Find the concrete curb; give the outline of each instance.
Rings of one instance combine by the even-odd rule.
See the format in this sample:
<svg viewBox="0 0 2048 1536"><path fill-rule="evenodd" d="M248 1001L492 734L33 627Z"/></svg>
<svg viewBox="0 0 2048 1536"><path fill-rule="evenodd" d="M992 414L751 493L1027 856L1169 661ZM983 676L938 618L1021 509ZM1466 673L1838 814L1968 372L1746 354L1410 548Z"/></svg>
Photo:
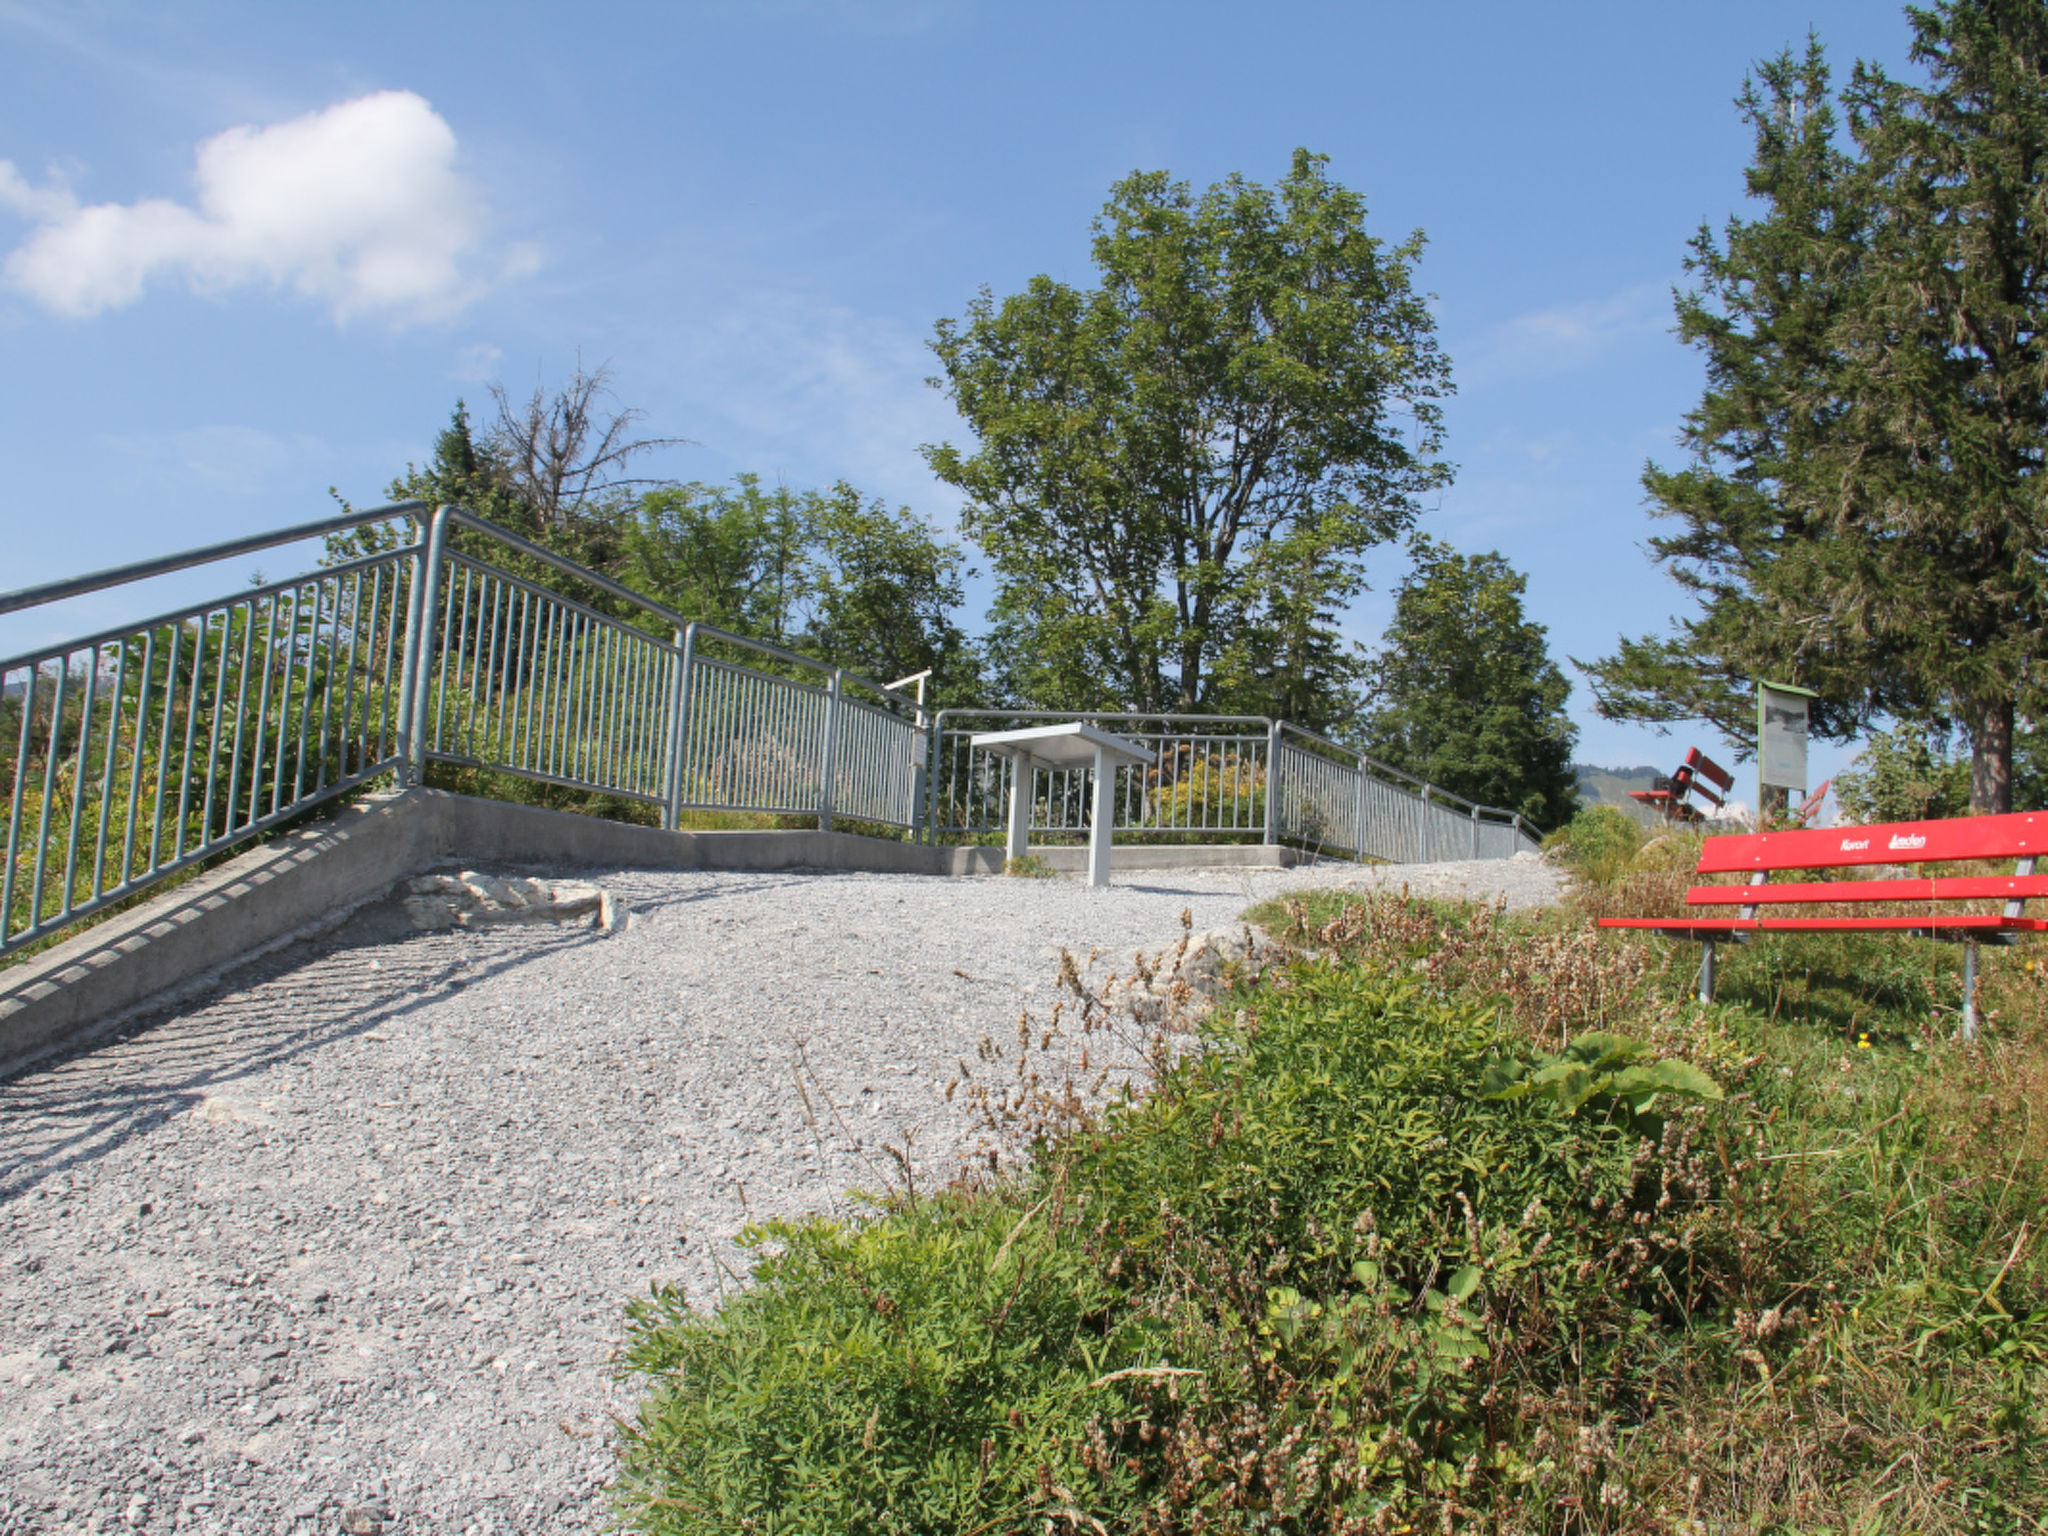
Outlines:
<svg viewBox="0 0 2048 1536"><path fill-rule="evenodd" d="M240 962L337 924L405 879L444 863L751 871L801 869L958 876L1000 874L1003 849L931 847L822 830L671 832L438 791L417 789L366 798L315 824L243 853L199 878L94 926L17 966L0 971L0 1076L117 1031L140 1012L209 985ZM1291 848L1239 845L1203 847L1122 847L1115 852L1115 869L1129 871L1200 867L1277 868L1309 861ZM1086 848L1033 849L1057 873L1084 871Z"/></svg>

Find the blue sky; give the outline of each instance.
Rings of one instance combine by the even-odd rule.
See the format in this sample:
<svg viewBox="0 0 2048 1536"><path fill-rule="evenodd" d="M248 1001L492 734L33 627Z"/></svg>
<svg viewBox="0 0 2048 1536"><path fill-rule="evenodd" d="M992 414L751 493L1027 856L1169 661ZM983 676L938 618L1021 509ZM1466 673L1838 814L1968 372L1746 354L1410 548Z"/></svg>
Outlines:
<svg viewBox="0 0 2048 1536"><path fill-rule="evenodd" d="M1376 234L1427 233L1418 281L1432 293L1459 392L1446 414L1456 477L1423 526L1464 550L1497 549L1529 577L1529 604L1559 657L1603 655L1620 634L1660 629L1678 594L1643 556L1642 462L1675 458L1674 431L1701 386L1698 361L1670 337L1670 295L1690 233L1737 208L1749 142L1730 104L1751 64L1819 30L1841 71L1858 54L1902 68L1907 28L1889 4L1454 4L951 3L947 0L793 0L665 5L0 3L0 453L0 590L323 514L330 484L361 505L429 447L457 396L556 384L577 362L606 364L650 431L684 437L650 472L713 481L747 469L803 487L845 478L950 527L957 503L924 469L918 444L966 434L927 378L927 337L985 284L1004 294L1038 272L1088 282L1088 226L1113 180L1142 167L1205 185L1233 171L1270 183L1304 144L1366 198ZM1721 745L1705 727L1670 737L1598 721L1575 673L1581 759L1620 766ZM2 652L135 615L136 598L104 597L0 621ZM1348 628L1369 642L1383 629L1402 564L1387 550ZM154 605L237 585L238 569L153 593Z"/></svg>

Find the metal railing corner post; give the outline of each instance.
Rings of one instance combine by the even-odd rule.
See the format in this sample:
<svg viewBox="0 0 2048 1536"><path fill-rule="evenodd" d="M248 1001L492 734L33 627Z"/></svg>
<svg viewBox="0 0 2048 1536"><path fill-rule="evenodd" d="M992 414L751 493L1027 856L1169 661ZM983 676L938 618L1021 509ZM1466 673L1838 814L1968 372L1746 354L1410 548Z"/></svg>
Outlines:
<svg viewBox="0 0 2048 1536"><path fill-rule="evenodd" d="M1474 803L1470 814L1471 828L1471 852L1470 857L1475 861L1479 859L1480 827L1480 807Z"/></svg>
<svg viewBox="0 0 2048 1536"><path fill-rule="evenodd" d="M445 551L450 507L445 504L435 507L428 529L417 582L416 626L409 623L407 676L411 681L410 693L401 712L406 730L404 780L408 787L420 786L424 778L426 719L430 676L434 662L434 619L438 604L441 568Z"/></svg>
<svg viewBox="0 0 2048 1536"><path fill-rule="evenodd" d="M909 801L909 840L915 843L923 841L926 804L928 799L927 788L932 752L930 717L920 704L915 714L912 741L911 781Z"/></svg>
<svg viewBox="0 0 2048 1536"><path fill-rule="evenodd" d="M843 669L834 668L826 695L826 714L819 791L819 831L832 831L835 808L835 777L837 754L837 741L844 674Z"/></svg>
<svg viewBox="0 0 2048 1536"><path fill-rule="evenodd" d="M1367 804L1366 799L1367 778L1366 761L1362 754L1358 754L1358 760L1355 769L1354 859L1362 864L1367 856L1365 845Z"/></svg>
<svg viewBox="0 0 2048 1536"><path fill-rule="evenodd" d="M673 680L670 688L667 753L667 773L664 788L664 829L673 831L679 829L683 798L690 677L693 658L696 623L692 622L674 631L674 643L677 655Z"/></svg>
<svg viewBox="0 0 2048 1536"><path fill-rule="evenodd" d="M1280 811L1281 797L1280 752L1282 724L1279 720L1268 718L1267 723L1267 750L1265 820L1263 839L1266 846L1277 846L1280 840Z"/></svg>
<svg viewBox="0 0 2048 1536"><path fill-rule="evenodd" d="M936 846L940 797L946 709L941 709L930 715L927 748L927 765L924 784L925 800L923 808L924 840L928 846Z"/></svg>

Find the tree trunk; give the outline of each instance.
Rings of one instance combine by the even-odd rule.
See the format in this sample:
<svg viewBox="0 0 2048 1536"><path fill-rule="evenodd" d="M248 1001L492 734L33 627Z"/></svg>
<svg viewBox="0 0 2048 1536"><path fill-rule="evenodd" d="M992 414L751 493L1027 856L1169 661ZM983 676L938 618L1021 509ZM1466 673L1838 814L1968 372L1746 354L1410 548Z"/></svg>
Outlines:
<svg viewBox="0 0 2048 1536"><path fill-rule="evenodd" d="M2015 704L2010 698L1996 701L1964 700L1964 721L1971 744L1971 815L2008 814L2012 808L2012 746L2015 721Z"/></svg>

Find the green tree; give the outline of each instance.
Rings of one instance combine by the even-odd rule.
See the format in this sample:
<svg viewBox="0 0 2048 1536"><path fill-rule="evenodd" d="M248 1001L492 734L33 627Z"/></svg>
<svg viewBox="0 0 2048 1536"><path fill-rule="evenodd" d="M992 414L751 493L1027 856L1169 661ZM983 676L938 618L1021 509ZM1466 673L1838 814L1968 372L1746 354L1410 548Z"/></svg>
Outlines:
<svg viewBox="0 0 2048 1536"><path fill-rule="evenodd" d="M1862 63L1838 99L1819 43L1761 66L1738 102L1756 137L1746 185L1763 212L1696 236L1688 263L1700 286L1678 298L1679 333L1706 357L1708 386L1682 433L1691 464L1644 474L1652 508L1682 530L1652 541L1656 557L1700 605L1674 636L1638 638L1589 668L1603 714L1664 721L1703 716L1740 741L1754 734L1749 682L1761 675L1819 691L1816 733L1844 740L1881 715L1916 726L1959 720L1970 742L1972 811L2010 808L2014 718L2038 693L2048 652L2048 504L2040 476L2048 450L2048 221L2039 212L2048 148L2048 9L2032 0L1948 0L1908 12L1926 85L1908 85Z"/></svg>
<svg viewBox="0 0 2048 1536"><path fill-rule="evenodd" d="M815 551L813 597L805 643L814 653L884 683L929 669L926 699L955 703L978 702L980 670L978 654L952 616L964 600L964 554L904 507L891 512L880 499L868 500L843 480L809 500Z"/></svg>
<svg viewBox="0 0 2048 1536"><path fill-rule="evenodd" d="M1424 297L1409 282L1422 236L1390 248L1366 232L1363 199L1327 178L1324 159L1301 150L1275 190L1232 177L1199 195L1162 173L1137 173L1116 185L1093 231L1100 286L1083 290L1041 275L1000 303L985 288L962 321L940 321L933 343L945 389L979 440L971 453L945 443L924 449L935 474L967 497L961 525L991 558L999 584L994 651L1012 690L1045 706L1289 712L1312 723L1343 716L1349 675L1331 617L1361 586L1364 552L1410 528L1420 494L1445 483L1439 402L1451 387Z"/></svg>
<svg viewBox="0 0 2048 1536"><path fill-rule="evenodd" d="M1569 764L1577 732L1564 711L1571 686L1547 653L1546 628L1527 619L1522 605L1527 582L1496 553L1465 556L1434 540L1418 536L1410 545L1414 568L1396 590L1395 615L1368 673L1371 709L1364 726L1364 750L1391 765L1472 801L1515 811L1542 827L1561 825L1577 810L1576 777Z"/></svg>
<svg viewBox="0 0 2048 1536"><path fill-rule="evenodd" d="M756 475L740 474L729 488L695 483L660 488L641 496L625 535L620 579L684 614L749 637L789 646L802 628L811 585L810 510L805 497L785 486L764 489Z"/></svg>
<svg viewBox="0 0 2048 1536"><path fill-rule="evenodd" d="M728 487L693 484L665 487L643 495L625 532L618 578L676 609L732 632L782 645L884 683L930 668L927 698L960 701L976 695L979 669L975 650L953 617L962 600L963 554L906 509L891 510L842 481L825 492L763 487L757 476L742 474Z"/></svg>

